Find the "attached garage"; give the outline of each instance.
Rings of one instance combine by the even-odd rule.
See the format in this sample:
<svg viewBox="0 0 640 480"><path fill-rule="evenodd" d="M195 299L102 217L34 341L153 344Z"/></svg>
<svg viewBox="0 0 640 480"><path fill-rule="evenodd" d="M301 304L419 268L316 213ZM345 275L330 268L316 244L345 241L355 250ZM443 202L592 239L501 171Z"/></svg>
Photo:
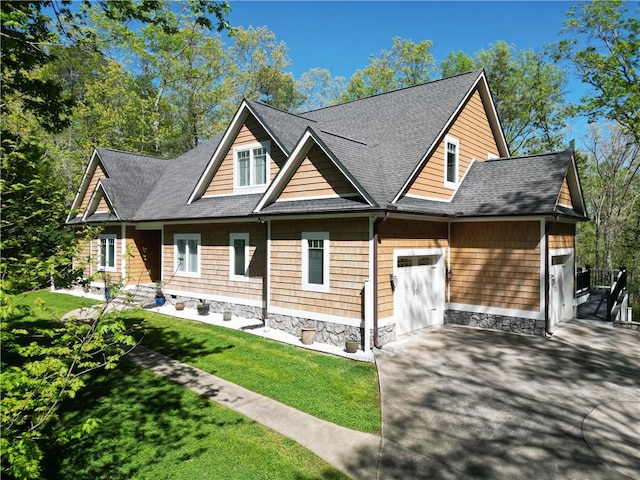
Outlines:
<svg viewBox="0 0 640 480"><path fill-rule="evenodd" d="M416 250L394 250L394 271L392 283L394 284L394 314L396 321L396 334L400 335L431 326L443 324L444 314L445 286L445 261L444 249L421 249Z"/></svg>

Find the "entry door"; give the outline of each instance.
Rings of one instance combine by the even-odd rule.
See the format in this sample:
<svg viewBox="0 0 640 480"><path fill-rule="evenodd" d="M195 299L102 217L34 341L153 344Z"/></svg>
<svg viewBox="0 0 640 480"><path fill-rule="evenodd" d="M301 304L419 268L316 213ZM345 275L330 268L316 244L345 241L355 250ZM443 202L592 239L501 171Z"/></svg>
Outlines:
<svg viewBox="0 0 640 480"><path fill-rule="evenodd" d="M394 310L396 321L396 334L399 335L430 326L442 324L444 311L444 267L441 254L427 255L398 256L395 269L397 281L394 296Z"/></svg>
<svg viewBox="0 0 640 480"><path fill-rule="evenodd" d="M572 254L562 254L556 255L552 254L549 275L549 312L551 326L561 321L570 320L573 316L573 258Z"/></svg>

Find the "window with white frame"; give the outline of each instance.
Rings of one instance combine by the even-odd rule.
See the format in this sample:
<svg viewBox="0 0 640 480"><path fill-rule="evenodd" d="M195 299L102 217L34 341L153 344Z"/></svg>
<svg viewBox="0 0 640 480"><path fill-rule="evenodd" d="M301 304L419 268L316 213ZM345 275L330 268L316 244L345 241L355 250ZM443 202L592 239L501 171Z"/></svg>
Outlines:
<svg viewBox="0 0 640 480"><path fill-rule="evenodd" d="M105 271L116 271L116 263L117 241L116 243L117 236L114 234L102 234L98 236L98 269Z"/></svg>
<svg viewBox="0 0 640 480"><path fill-rule="evenodd" d="M174 270L176 275L181 276L185 276L200 277L201 240L201 234L174 234Z"/></svg>
<svg viewBox="0 0 640 480"><path fill-rule="evenodd" d="M329 232L302 232L302 289L307 290L325 292L329 291L330 283L329 279L330 251Z"/></svg>
<svg viewBox="0 0 640 480"><path fill-rule="evenodd" d="M445 168L445 186L452 187L452 188L456 186L458 182L459 156L459 141L453 137L447 136L445 138L445 156L444 160Z"/></svg>
<svg viewBox="0 0 640 480"><path fill-rule="evenodd" d="M256 144L234 148L235 170L235 182L236 188L246 191L262 191L266 188L269 177L269 141Z"/></svg>
<svg viewBox="0 0 640 480"><path fill-rule="evenodd" d="M230 279L244 281L249 278L249 233L231 233L229 238L230 254Z"/></svg>

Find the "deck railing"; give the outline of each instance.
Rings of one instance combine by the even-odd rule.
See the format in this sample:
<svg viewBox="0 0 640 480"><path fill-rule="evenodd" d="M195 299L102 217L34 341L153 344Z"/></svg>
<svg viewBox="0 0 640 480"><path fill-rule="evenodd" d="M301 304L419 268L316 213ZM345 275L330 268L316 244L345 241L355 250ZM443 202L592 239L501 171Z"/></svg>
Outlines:
<svg viewBox="0 0 640 480"><path fill-rule="evenodd" d="M627 271L625 267L621 267L614 282L612 283L611 288L607 295L607 321L613 321L612 313L616 306L620 305L619 309L628 301L627 288Z"/></svg>
<svg viewBox="0 0 640 480"><path fill-rule="evenodd" d="M584 269L579 267L576 273L576 294L579 295L586 292L589 292L591 285L591 269L588 264Z"/></svg>

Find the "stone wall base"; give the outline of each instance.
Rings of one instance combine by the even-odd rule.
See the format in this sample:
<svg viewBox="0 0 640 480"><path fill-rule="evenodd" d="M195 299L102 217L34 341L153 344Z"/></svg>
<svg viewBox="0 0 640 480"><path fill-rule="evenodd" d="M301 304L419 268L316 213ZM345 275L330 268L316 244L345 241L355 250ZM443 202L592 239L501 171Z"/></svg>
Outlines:
<svg viewBox="0 0 640 480"><path fill-rule="evenodd" d="M210 306L210 312L215 313L223 313L226 311L230 311L232 315L249 319L262 319L262 309L258 307L226 302L207 300ZM174 304L179 301L184 302L186 307L195 309L200 302L200 300L195 298L178 295L168 295L167 302L171 304Z"/></svg>
<svg viewBox="0 0 640 480"><path fill-rule="evenodd" d="M267 326L276 329L281 330L296 336L300 337L302 328L304 326L310 325L316 327L315 342L344 347L346 340L356 340L360 345L359 349L363 349L363 328L334 323L299 317L276 314L269 314L267 321Z"/></svg>
<svg viewBox="0 0 640 480"><path fill-rule="evenodd" d="M525 318L471 312L454 310L446 310L444 316L444 324L451 324L464 325L493 330L504 331L523 334L545 336L545 321Z"/></svg>

